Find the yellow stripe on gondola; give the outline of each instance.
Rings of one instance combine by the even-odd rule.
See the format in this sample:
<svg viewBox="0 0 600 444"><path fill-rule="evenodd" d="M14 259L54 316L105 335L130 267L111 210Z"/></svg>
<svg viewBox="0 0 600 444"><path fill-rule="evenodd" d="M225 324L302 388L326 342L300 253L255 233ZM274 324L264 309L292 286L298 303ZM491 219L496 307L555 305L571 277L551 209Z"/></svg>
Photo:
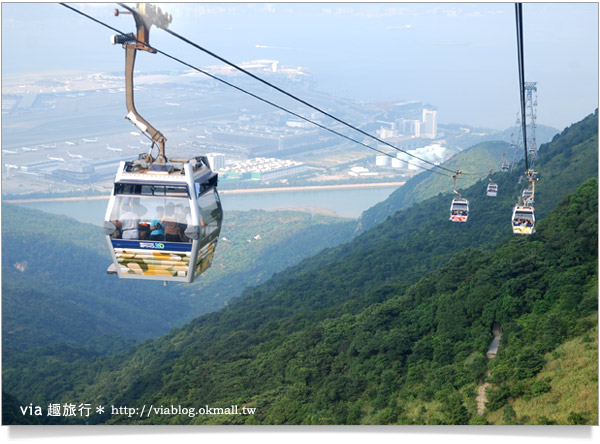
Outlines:
<svg viewBox="0 0 600 444"><path fill-rule="evenodd" d="M533 227L519 226L513 226L513 232L515 233L528 234L532 234L533 230Z"/></svg>
<svg viewBox="0 0 600 444"><path fill-rule="evenodd" d="M149 275L160 276L173 276L176 274L172 271L158 266L149 266L147 271L143 274Z"/></svg>

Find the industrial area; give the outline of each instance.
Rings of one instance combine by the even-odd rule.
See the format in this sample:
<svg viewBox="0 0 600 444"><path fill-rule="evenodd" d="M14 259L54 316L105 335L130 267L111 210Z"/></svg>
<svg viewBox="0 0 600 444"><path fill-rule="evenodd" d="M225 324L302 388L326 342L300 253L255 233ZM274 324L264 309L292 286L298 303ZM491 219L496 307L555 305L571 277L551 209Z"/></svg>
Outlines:
<svg viewBox="0 0 600 444"><path fill-rule="evenodd" d="M328 103L340 115L386 143L363 140L385 154L375 156L373 152L300 119L239 94L196 72L157 72L136 76L135 86L137 105L164 132L171 157L207 156L213 169L219 172L220 182L227 188L254 186L283 186L292 181L297 185L404 180L420 171L424 165L410 154L434 163L441 163L456 153L456 149L446 147L437 123L437 111L433 106L411 101L380 104L368 104L332 97L317 91L307 69L286 67L274 60L255 60L241 64L244 68L257 73L286 88L301 92L302 96L316 103ZM2 87L2 192L4 196L25 196L32 194L80 193L88 195L108 193L119 162L137 158L139 154L151 151L151 141L117 116L124 115L124 86L122 73L53 73L21 78L5 77ZM353 133L327 117L298 107L294 112L353 137ZM206 71L232 79L241 85L248 81L224 66L210 66Z"/></svg>

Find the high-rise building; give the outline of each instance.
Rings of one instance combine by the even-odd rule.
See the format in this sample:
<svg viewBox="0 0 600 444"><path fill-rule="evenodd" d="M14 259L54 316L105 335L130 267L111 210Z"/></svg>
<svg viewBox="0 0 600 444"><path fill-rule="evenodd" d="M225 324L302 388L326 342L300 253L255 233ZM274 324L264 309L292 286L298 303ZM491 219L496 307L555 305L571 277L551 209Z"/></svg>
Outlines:
<svg viewBox="0 0 600 444"><path fill-rule="evenodd" d="M212 170L217 171L222 170L225 166L225 155L220 153L209 153L205 155L208 159L210 166Z"/></svg>
<svg viewBox="0 0 600 444"><path fill-rule="evenodd" d="M437 111L433 110L423 109L423 115L421 129L421 137L428 138L435 138L437 134Z"/></svg>

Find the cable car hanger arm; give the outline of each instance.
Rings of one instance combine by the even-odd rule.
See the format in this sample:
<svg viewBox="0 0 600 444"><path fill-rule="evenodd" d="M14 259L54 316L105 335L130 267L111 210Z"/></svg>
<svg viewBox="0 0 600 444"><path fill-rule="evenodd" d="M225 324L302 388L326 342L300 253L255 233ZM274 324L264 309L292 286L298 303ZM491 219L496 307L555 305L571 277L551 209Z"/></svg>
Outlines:
<svg viewBox="0 0 600 444"><path fill-rule="evenodd" d="M463 173L461 172L463 171L457 170L455 174L455 175L451 176L453 177L453 191L458 197L458 199L461 199L461 194L457 191L456 186L456 181L459 175Z"/></svg>
<svg viewBox="0 0 600 444"><path fill-rule="evenodd" d="M171 15L164 13L157 7L143 3L137 4L137 8L131 8L123 4L118 4L124 8L129 12L121 12L116 8L114 14L117 16L124 13L133 15L136 26L136 34L123 35L123 34L112 36L111 40L113 44L121 43L126 52L126 64L125 68L126 88L126 105L128 113L125 117L129 120L139 129L150 137L152 141L158 144L159 149L159 153L157 157L154 161L160 164L165 164L167 160L165 152L165 144L167 140L163 134L155 128L138 113L135 107L134 98L134 87L133 78L136 54L139 49L154 54L158 51L149 45L149 35L150 29L153 24L159 27L166 27L171 21Z"/></svg>

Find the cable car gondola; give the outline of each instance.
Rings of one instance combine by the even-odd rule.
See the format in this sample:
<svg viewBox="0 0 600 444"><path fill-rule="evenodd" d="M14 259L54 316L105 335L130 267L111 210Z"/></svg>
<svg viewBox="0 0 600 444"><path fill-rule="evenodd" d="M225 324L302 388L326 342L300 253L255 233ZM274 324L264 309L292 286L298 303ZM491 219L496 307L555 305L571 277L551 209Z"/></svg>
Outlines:
<svg viewBox="0 0 600 444"><path fill-rule="evenodd" d="M506 158L506 152L504 152L503 157L503 161L501 166L501 170L504 172L508 172L510 169L510 164L508 160Z"/></svg>
<svg viewBox="0 0 600 444"><path fill-rule="evenodd" d="M450 211L450 220L454 222L467 222L469 211L469 200L462 198L456 198L452 200Z"/></svg>
<svg viewBox="0 0 600 444"><path fill-rule="evenodd" d="M191 282L211 265L222 223L222 209L217 189L218 174L212 171L206 157L199 156L179 163L168 163L159 167L147 164L144 160L121 162L105 217L104 227L113 260L113 269L120 278L149 279L171 281Z"/></svg>
<svg viewBox="0 0 600 444"><path fill-rule="evenodd" d="M492 178L493 168L492 168L489 173L488 177L489 183L486 190L486 195L489 197L495 197L497 196L498 186L497 184L492 182Z"/></svg>
<svg viewBox="0 0 600 444"><path fill-rule="evenodd" d="M133 99L133 72L136 51L140 49L150 52L157 52L148 46L149 28L153 25L165 28L171 20L170 15L151 5L139 4L136 8L127 8L134 16L137 28L137 35L113 36L113 44L122 43L126 51L126 101L128 113L126 117L145 135L152 140L152 149L158 145L158 154L155 159L150 153L141 154L137 160L122 161L119 166L104 221L104 230L113 261L108 270L109 274L116 274L121 278L191 282L211 265L220 232L223 214L217 189L218 175L211 168L206 156L197 156L190 159L167 159L165 152L165 137L137 113Z"/></svg>
<svg viewBox="0 0 600 444"><path fill-rule="evenodd" d="M524 206L516 205L513 210L512 221L512 228L514 234L531 234L535 233L535 217L534 208L531 206Z"/></svg>
<svg viewBox="0 0 600 444"><path fill-rule="evenodd" d="M450 212L450 216L449 220L455 222L467 222L468 217L469 213L469 201L466 199L461 197L460 193L456 189L456 181L458 177L461 173L461 171L457 171L453 177L454 181L453 191L458 197L453 199L451 203Z"/></svg>

